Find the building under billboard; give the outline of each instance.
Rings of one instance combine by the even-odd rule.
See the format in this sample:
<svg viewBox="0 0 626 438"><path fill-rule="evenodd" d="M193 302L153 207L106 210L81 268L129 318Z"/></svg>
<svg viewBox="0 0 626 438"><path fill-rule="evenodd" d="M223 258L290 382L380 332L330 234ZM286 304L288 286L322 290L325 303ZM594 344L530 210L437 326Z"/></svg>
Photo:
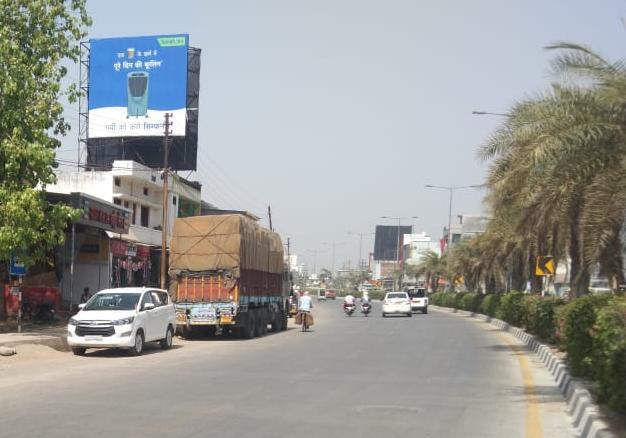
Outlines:
<svg viewBox="0 0 626 438"><path fill-rule="evenodd" d="M165 123L166 112L170 114L170 128L169 167L174 170L196 170L198 134L199 79L200 71L200 49L189 47L189 36L185 34L93 39L83 45L83 56L81 72L81 86L87 97L86 102L81 99L81 142L87 147L87 166L96 170L111 169L114 160L132 160L151 168L163 168Z"/></svg>
<svg viewBox="0 0 626 438"><path fill-rule="evenodd" d="M402 242L404 234L412 234L412 226L399 226L377 225L375 233L374 258L375 261L394 261L401 260L402 257L398 257L398 249Z"/></svg>

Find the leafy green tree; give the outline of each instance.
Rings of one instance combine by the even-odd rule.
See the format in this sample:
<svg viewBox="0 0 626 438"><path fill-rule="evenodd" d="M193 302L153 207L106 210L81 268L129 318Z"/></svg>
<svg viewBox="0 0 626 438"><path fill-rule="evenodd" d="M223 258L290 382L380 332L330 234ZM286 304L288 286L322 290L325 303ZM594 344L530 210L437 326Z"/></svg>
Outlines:
<svg viewBox="0 0 626 438"><path fill-rule="evenodd" d="M63 242L66 225L76 215L70 207L48 204L45 199L44 188L56 178L53 174L55 150L60 144L58 137L66 134L70 127L63 117L63 108L60 101L64 96L71 104L79 97L76 85L63 89L62 82L68 71L63 62L78 62L80 54L79 40L85 36L85 27L90 24L84 0L0 0L0 260L7 260L13 253L29 264L45 258L48 251Z"/></svg>

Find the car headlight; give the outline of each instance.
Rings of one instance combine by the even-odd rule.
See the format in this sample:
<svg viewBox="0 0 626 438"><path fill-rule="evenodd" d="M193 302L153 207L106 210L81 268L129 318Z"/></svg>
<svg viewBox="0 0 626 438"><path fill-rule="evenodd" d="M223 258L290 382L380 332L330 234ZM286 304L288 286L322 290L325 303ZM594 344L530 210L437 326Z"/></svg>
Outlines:
<svg viewBox="0 0 626 438"><path fill-rule="evenodd" d="M79 325L79 321L74 318L70 318L69 322L68 323L68 324L73 326L77 326Z"/></svg>
<svg viewBox="0 0 626 438"><path fill-rule="evenodd" d="M125 325L132 324L134 320L134 316L130 316L132 317L129 317L117 320L112 321L112 324L115 325Z"/></svg>

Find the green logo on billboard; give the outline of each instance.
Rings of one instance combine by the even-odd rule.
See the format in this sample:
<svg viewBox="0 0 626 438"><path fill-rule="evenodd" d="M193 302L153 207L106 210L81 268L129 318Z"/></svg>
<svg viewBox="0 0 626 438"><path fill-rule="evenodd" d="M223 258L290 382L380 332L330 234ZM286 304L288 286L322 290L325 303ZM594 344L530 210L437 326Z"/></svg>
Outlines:
<svg viewBox="0 0 626 438"><path fill-rule="evenodd" d="M165 47L184 46L186 43L186 38L183 36L179 37L161 37L157 38L158 42L161 47Z"/></svg>

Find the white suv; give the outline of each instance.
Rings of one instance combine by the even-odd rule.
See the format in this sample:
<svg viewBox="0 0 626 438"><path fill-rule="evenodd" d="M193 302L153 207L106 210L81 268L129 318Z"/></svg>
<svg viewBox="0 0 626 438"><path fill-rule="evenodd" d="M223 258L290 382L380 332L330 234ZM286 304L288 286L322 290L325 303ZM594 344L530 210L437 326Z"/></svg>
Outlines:
<svg viewBox="0 0 626 438"><path fill-rule="evenodd" d="M412 315L411 301L407 292L388 292L385 296L383 301L382 308L382 316L385 317L391 314L402 314L411 317Z"/></svg>
<svg viewBox="0 0 626 438"><path fill-rule="evenodd" d="M89 299L86 304L79 306L81 310L69 320L67 341L74 354L83 355L87 348L128 348L133 355L138 355L142 353L145 342L159 341L163 349L171 348L176 322L174 306L165 290L131 287L126 288L108 289L99 292Z"/></svg>

